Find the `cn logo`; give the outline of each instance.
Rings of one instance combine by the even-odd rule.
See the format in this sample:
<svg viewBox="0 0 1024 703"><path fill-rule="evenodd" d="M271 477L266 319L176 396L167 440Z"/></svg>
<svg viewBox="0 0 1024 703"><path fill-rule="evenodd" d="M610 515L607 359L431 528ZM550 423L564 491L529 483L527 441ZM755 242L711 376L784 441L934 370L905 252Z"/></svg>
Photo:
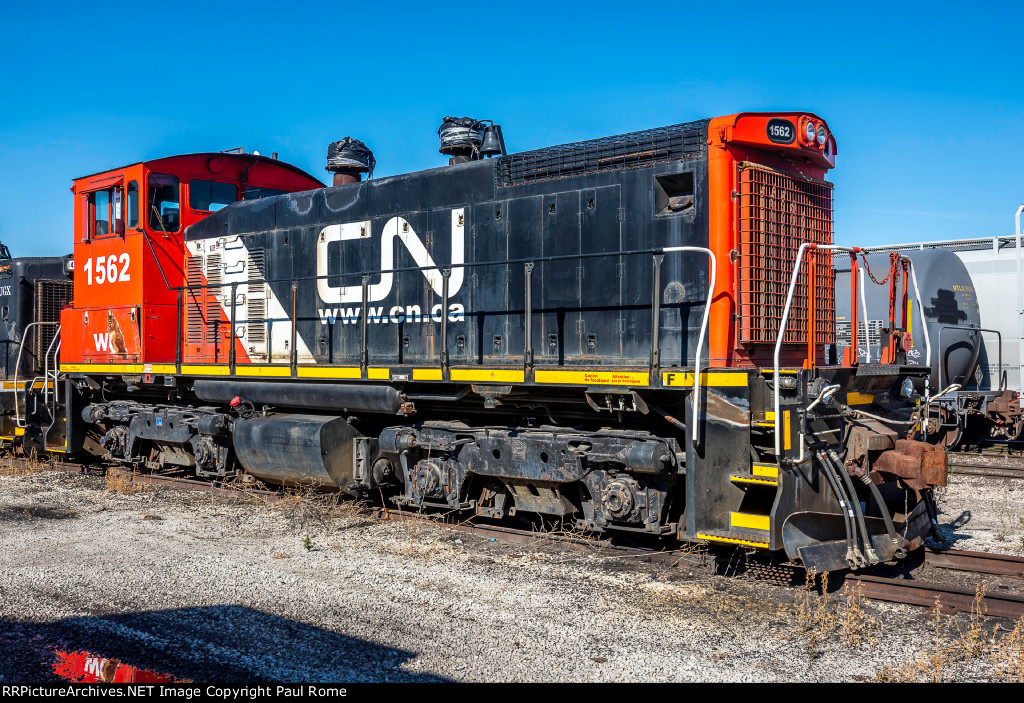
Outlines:
<svg viewBox="0 0 1024 703"><path fill-rule="evenodd" d="M94 336L95 347L98 352L107 352L112 351L111 346L111 335L108 331L107 333L95 333Z"/></svg>
<svg viewBox="0 0 1024 703"><path fill-rule="evenodd" d="M417 266L427 268L422 272L433 291L439 296L443 294L442 287L443 278L421 240L408 222L402 217L393 217L385 224L381 238L381 255L380 270L388 271L394 268L394 242L396 238L405 246ZM323 277L328 275L328 245L334 242L371 238L371 222L361 222L326 226L319 235L317 249L317 276ZM464 263L465 241L464 208L451 211L451 261L452 269L449 281L449 296L453 296L459 291L464 280L464 268L458 265ZM362 303L362 285L330 286L327 278L318 278L317 287L320 298L328 304ZM390 294L393 286L394 273L382 273L379 282L368 285L368 302L384 301Z"/></svg>

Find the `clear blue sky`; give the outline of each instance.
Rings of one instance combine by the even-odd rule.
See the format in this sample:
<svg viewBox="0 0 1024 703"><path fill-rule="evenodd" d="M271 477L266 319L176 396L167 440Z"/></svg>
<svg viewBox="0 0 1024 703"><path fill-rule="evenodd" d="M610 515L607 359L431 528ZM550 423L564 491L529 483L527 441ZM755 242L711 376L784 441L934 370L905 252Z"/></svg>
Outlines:
<svg viewBox="0 0 1024 703"><path fill-rule="evenodd" d="M177 153L244 147L272 152L323 179L327 143L348 134L363 139L376 153L379 176L442 165L435 130L446 113L501 122L510 151L516 151L741 111L792 109L815 111L829 122L838 140L835 211L838 242L871 244L1012 233L1013 212L1024 199L1024 57L1019 37L1024 11L1020 2L838 3L819 2L643 3L289 3L254 0L241 3L11 3L0 19L0 237L17 257L71 251L71 178L122 164Z"/></svg>

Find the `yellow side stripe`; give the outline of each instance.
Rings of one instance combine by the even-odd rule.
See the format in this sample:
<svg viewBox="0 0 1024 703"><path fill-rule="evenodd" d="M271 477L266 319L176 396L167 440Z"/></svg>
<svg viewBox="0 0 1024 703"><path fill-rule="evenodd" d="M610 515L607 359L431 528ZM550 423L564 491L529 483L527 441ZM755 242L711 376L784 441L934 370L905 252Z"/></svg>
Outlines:
<svg viewBox="0 0 1024 703"><path fill-rule="evenodd" d="M744 387L749 385L748 374L744 372L702 372L700 381L702 386L719 387ZM692 387L694 382L694 372L672 372L662 371L662 377L663 385L671 387L686 386Z"/></svg>
<svg viewBox="0 0 1024 703"><path fill-rule="evenodd" d="M67 373L91 372L98 373L112 373L139 374L144 372L144 366L141 364L61 364L61 371Z"/></svg>
<svg viewBox="0 0 1024 703"><path fill-rule="evenodd" d="M442 370L438 368L436 369L413 369L412 376L414 381L442 381Z"/></svg>
<svg viewBox="0 0 1024 703"><path fill-rule="evenodd" d="M21 391L25 390L28 379L25 379L25 383L20 381L16 383L14 382L4 382L2 385L2 390L7 391L13 391L17 390ZM44 385L42 381L35 381L32 386L33 389L41 389ZM46 387L53 387L53 382L47 382Z"/></svg>
<svg viewBox="0 0 1024 703"><path fill-rule="evenodd" d="M236 376L282 377L291 377L291 368L288 366L283 367L279 366L262 366L236 365Z"/></svg>
<svg viewBox="0 0 1024 703"><path fill-rule="evenodd" d="M185 375L230 375L230 367L222 365L182 365L181 373Z"/></svg>
<svg viewBox="0 0 1024 703"><path fill-rule="evenodd" d="M452 381L474 382L489 383L495 382L502 383L523 383L525 380L525 372L521 370L499 369L451 369L450 376Z"/></svg>
<svg viewBox="0 0 1024 703"><path fill-rule="evenodd" d="M536 383L555 384L600 385L633 386L648 386L650 382L649 373L608 371L572 371L538 370L534 372Z"/></svg>
<svg viewBox="0 0 1024 703"><path fill-rule="evenodd" d="M361 371L360 367L300 367L296 370L299 378L320 378L343 379L357 379L361 378Z"/></svg>
<svg viewBox="0 0 1024 703"><path fill-rule="evenodd" d="M371 380L390 380L390 369L385 367L383 368L376 367L367 369L367 378Z"/></svg>

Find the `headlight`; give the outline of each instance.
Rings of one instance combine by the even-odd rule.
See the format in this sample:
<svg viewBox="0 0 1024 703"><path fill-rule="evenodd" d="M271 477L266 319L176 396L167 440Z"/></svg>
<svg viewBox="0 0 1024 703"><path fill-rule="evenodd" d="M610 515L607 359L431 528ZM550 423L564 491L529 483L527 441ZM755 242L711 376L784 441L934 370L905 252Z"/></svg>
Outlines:
<svg viewBox="0 0 1024 703"><path fill-rule="evenodd" d="M815 140L816 129L815 125L812 121L808 120L805 125L806 140L809 144L813 144Z"/></svg>
<svg viewBox="0 0 1024 703"><path fill-rule="evenodd" d="M817 142L820 147L824 147L826 143L827 139L827 131L823 124L817 127Z"/></svg>
<svg viewBox="0 0 1024 703"><path fill-rule="evenodd" d="M908 378L902 383L901 394L905 399L911 399L914 393L914 386L912 380Z"/></svg>

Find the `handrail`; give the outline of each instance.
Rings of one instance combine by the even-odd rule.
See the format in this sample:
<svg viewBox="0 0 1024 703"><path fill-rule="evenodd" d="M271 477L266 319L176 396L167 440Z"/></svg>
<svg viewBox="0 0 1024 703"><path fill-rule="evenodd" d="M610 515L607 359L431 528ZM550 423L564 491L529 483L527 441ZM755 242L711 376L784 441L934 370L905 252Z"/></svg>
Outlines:
<svg viewBox="0 0 1024 703"><path fill-rule="evenodd" d="M17 427L26 427L25 422L21 420L18 402L17 384L18 382L18 373L26 341L29 337L28 333L33 327L40 326L49 326L54 325L59 328L60 322L42 322L38 321L28 324L24 329L17 359L15 366L13 382L15 386L15 422Z"/></svg>
<svg viewBox="0 0 1024 703"><path fill-rule="evenodd" d="M858 280L861 299L861 308L864 319L865 331L865 347L866 351L865 358L865 363L870 363L870 333L868 327L868 316L866 303L864 279L864 273L858 269ZM859 358L859 350L854 348L852 355L855 360ZM855 319L854 325L858 324Z"/></svg>
<svg viewBox="0 0 1024 703"><path fill-rule="evenodd" d="M713 252L707 248L687 246L665 247L664 253L691 251L704 253L708 255L710 262L710 283L694 360L693 415L693 435L692 440L695 445L698 441L699 433L700 382L701 368L700 360L704 341L709 321L709 316L715 290L717 271L717 261ZM655 291L655 295L660 297L651 302L654 306L660 299L661 291ZM659 320L655 322L655 330L652 330L652 334L656 332Z"/></svg>
<svg viewBox="0 0 1024 703"><path fill-rule="evenodd" d="M792 275L775 347L774 356L774 393L775 453L778 458L781 454L781 439L780 384L779 386L781 348L791 305L804 253L808 249L819 249L843 251L855 254L863 251L858 247L847 247L836 245L824 245L806 242L799 248ZM930 359L931 345L926 323L925 312L921 298L913 265L909 258L899 255L899 259L905 260L909 265L922 321L925 337L927 354L926 358ZM866 306L862 305L865 317L865 335L867 335L867 315ZM811 294L811 285L807 294ZM858 324L854 319L853 324Z"/></svg>
<svg viewBox="0 0 1024 703"><path fill-rule="evenodd" d="M781 457L781 427L780 378L780 363L781 349L794 293L805 251L809 249L817 249L847 251L856 254L860 248L834 245L826 245L804 242L799 247L792 274L774 351L774 412L775 436L774 441L776 458ZM813 281L808 289L808 295L812 295ZM855 319L852 324L858 324Z"/></svg>
<svg viewBox="0 0 1024 703"><path fill-rule="evenodd" d="M442 278L442 331L441 358L443 377L447 380L448 359L446 341L448 316L445 302L448 297L448 281L453 269L492 266L507 266L519 263L524 265L526 285L526 348L524 352L524 363L528 370L532 365L532 338L531 274L536 263L621 256L651 255L657 258L667 253L695 252L707 254L710 264L710 282L694 360L694 417L693 442L699 441L698 421L700 405L701 376L701 357L709 326L710 311L717 280L717 260L712 250L703 247L685 246L633 250L608 251L499 260L466 262L455 265L416 266L275 279L247 280L246 284L264 284L288 282L292 284L293 299L298 282L361 276L363 292L360 365L363 369L368 365L366 333L367 288L370 276L381 274L440 270ZM185 307L182 295L184 291L232 288L231 321L231 345L229 349L229 366L234 367L233 359L235 314L234 291L239 282L212 283L167 287L178 292L177 314L179 331L175 358L176 364L180 366L182 360L180 319ZM652 372L656 372L660 366L657 346L660 316L660 290L654 290L652 300ZM292 324L293 334L296 324L293 314Z"/></svg>

